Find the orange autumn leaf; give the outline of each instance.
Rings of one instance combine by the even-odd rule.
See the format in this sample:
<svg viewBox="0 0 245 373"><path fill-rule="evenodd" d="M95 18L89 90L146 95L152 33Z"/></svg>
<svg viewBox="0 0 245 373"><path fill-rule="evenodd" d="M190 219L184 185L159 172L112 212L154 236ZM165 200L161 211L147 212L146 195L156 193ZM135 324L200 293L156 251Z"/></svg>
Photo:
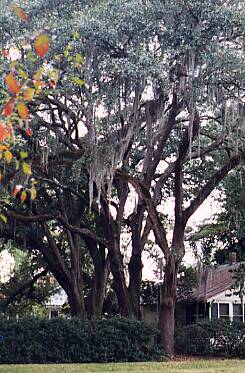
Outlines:
<svg viewBox="0 0 245 373"><path fill-rule="evenodd" d="M26 191L22 191L20 197L22 203L25 202L26 198L27 200L27 195Z"/></svg>
<svg viewBox="0 0 245 373"><path fill-rule="evenodd" d="M34 88L35 86L36 92L37 94L41 92L41 88L45 86L45 83L43 81L39 80L34 80L33 82Z"/></svg>
<svg viewBox="0 0 245 373"><path fill-rule="evenodd" d="M6 123L6 128L8 135L8 137L13 137L13 128L11 123L9 122Z"/></svg>
<svg viewBox="0 0 245 373"><path fill-rule="evenodd" d="M0 155L2 155L1 152L6 150L9 148L5 145L0 144Z"/></svg>
<svg viewBox="0 0 245 373"><path fill-rule="evenodd" d="M6 76L5 80L7 87L10 92L14 94L18 94L20 92L21 88L17 81L14 77L12 73L10 73Z"/></svg>
<svg viewBox="0 0 245 373"><path fill-rule="evenodd" d="M0 125L0 142L1 142L8 136L8 132L5 127L1 122Z"/></svg>
<svg viewBox="0 0 245 373"><path fill-rule="evenodd" d="M25 104L26 103L20 102L17 105L17 110L19 115L23 120L27 120L29 115L29 110Z"/></svg>
<svg viewBox="0 0 245 373"><path fill-rule="evenodd" d="M28 16L23 9L16 5L13 5L12 8L13 12L20 18L24 21L27 22L29 21L29 17Z"/></svg>
<svg viewBox="0 0 245 373"><path fill-rule="evenodd" d="M28 87L28 89L27 87L24 93L24 99L29 101L32 100L33 96L34 96L35 90L32 88Z"/></svg>
<svg viewBox="0 0 245 373"><path fill-rule="evenodd" d="M34 43L34 47L35 51L38 56L43 57L45 56L49 49L49 39L47 35L45 34L41 34L35 39Z"/></svg>
<svg viewBox="0 0 245 373"><path fill-rule="evenodd" d="M3 115L6 117L10 116L13 111L14 107L15 100L12 98L8 100L3 109Z"/></svg>

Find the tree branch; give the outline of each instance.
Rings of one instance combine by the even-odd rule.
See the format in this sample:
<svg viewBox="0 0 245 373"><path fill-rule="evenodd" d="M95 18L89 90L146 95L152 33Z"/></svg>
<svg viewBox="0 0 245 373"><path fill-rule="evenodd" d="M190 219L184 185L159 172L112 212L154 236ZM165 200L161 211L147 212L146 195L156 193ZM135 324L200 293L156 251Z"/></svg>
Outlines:
<svg viewBox="0 0 245 373"><path fill-rule="evenodd" d="M120 171L116 171L115 177L120 179L127 180L135 189L138 194L146 203L149 215L156 240L157 243L165 255L168 255L169 248L168 245L166 232L161 222L153 200L149 191L147 187L140 181L136 179L132 176L126 173Z"/></svg>
<svg viewBox="0 0 245 373"><path fill-rule="evenodd" d="M240 153L236 155L235 155L220 169L213 174L208 181L199 192L195 198L190 204L188 208L184 211L184 219L185 225L186 225L189 219L194 213L201 205L204 201L225 177L229 172L230 171L242 163L245 162L245 153Z"/></svg>
<svg viewBox="0 0 245 373"><path fill-rule="evenodd" d="M0 303L0 308L5 312L9 304L13 302L13 301L18 295L23 294L24 291L28 289L40 278L48 274L48 268L45 268L43 271L35 275L34 275L32 279L19 286L18 288L14 289L12 293Z"/></svg>

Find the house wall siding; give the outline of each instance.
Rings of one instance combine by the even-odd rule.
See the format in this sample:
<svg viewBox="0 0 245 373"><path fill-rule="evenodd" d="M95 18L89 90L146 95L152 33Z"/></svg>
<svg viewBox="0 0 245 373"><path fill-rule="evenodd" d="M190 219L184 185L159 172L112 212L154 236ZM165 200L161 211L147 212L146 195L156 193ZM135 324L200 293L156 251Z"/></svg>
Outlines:
<svg viewBox="0 0 245 373"><path fill-rule="evenodd" d="M241 301L238 295L235 295L233 294L228 290L218 294L211 298L207 299L208 304L210 305L209 310L209 317L211 320L211 307L214 303L218 304L218 318L220 318L219 306L220 302L222 304L224 303L229 305L229 317L232 322L234 317L233 312L233 305L236 304L241 304ZM245 316L244 303L242 308L243 314L243 322L245 322Z"/></svg>

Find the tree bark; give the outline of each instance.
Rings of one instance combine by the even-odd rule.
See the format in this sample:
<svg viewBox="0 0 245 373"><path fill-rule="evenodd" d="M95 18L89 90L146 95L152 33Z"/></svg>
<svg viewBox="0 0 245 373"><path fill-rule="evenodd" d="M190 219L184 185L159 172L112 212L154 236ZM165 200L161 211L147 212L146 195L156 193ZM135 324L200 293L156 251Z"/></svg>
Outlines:
<svg viewBox="0 0 245 373"><path fill-rule="evenodd" d="M139 320L141 320L140 299L141 282L142 278L142 268L141 251L137 254L133 254L130 259L129 266L129 277L130 275L129 291L130 299L134 316Z"/></svg>
<svg viewBox="0 0 245 373"><path fill-rule="evenodd" d="M74 283L67 285L65 290L67 294L68 298L68 302L70 307L70 312L71 316L76 317L78 317L84 319L85 317L85 310L82 292L80 287L78 283Z"/></svg>
<svg viewBox="0 0 245 373"><path fill-rule="evenodd" d="M114 229L113 230L108 238L109 242L109 247L108 245L110 264L111 270L113 277L113 282L112 286L116 294L118 302L119 311L122 316L129 317L133 317L133 312L125 279L123 267L123 261L122 256L120 250L120 238L116 233Z"/></svg>
<svg viewBox="0 0 245 373"><path fill-rule="evenodd" d="M91 293L89 299L89 312L88 317L91 319L100 319L102 315L102 311L104 302L106 285L107 281L107 277L106 270L98 272L97 273L96 271L92 282L92 286Z"/></svg>
<svg viewBox="0 0 245 373"><path fill-rule="evenodd" d="M112 287L116 294L119 308L119 312L122 316L129 317L133 317L133 312L131 304L128 290L124 273L123 259L123 255L121 254L120 241L121 230L122 210L124 208L124 204L117 213L117 219L118 220L114 220L110 212L108 204L106 200L102 198L102 207L103 217L101 220L101 226L103 226L104 234L108 243L108 253L110 264L110 268L113 278ZM121 217L119 219L118 216L120 213Z"/></svg>
<svg viewBox="0 0 245 373"><path fill-rule="evenodd" d="M129 224L131 229L132 235L132 252L128 267L129 271L129 288L128 286L129 291L130 299L134 315L137 319L141 320L140 301L140 294L142 275L142 270L143 266L142 261L142 249L143 247L141 233L144 216L144 212L146 207L145 203L143 201L138 204L137 209L135 213L130 220Z"/></svg>
<svg viewBox="0 0 245 373"><path fill-rule="evenodd" d="M161 286L160 291L160 301L159 324L161 338L165 351L166 355L171 358L174 356L174 345L175 323L175 313L176 295L177 275L177 271L175 261L171 254L166 265L164 278L164 282Z"/></svg>

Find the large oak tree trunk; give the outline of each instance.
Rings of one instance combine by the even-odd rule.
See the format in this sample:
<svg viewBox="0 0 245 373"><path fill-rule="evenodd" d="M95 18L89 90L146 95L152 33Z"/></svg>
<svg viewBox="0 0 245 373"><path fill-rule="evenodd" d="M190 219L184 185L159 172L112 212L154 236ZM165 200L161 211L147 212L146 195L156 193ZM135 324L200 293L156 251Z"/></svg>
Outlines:
<svg viewBox="0 0 245 373"><path fill-rule="evenodd" d="M160 298L159 326L160 330L161 339L167 356L172 358L174 354L174 345L175 323L175 311L176 297L177 275L177 271L175 262L173 257L171 255L166 266L164 278L164 282L161 287Z"/></svg>
<svg viewBox="0 0 245 373"><path fill-rule="evenodd" d="M79 284L75 284L73 283L66 291L68 297L68 301L69 303L71 316L78 317L84 319L85 317L85 311L83 295L82 290Z"/></svg>
<svg viewBox="0 0 245 373"><path fill-rule="evenodd" d="M142 268L141 253L138 254L132 255L129 263L129 276L130 280L129 285L129 294L133 312L135 317L140 320L141 319L140 300L141 281L142 277Z"/></svg>
<svg viewBox="0 0 245 373"><path fill-rule="evenodd" d="M119 311L122 316L128 317L132 317L133 313L129 295L124 274L123 265L123 259L120 250L120 241L119 234L118 236L115 231L110 235L109 250L110 267L113 277L113 282L112 286L116 294L119 308Z"/></svg>
<svg viewBox="0 0 245 373"><path fill-rule="evenodd" d="M129 271L129 293L133 311L135 317L140 320L141 319L140 300L140 295L142 276L142 270L143 266L142 261L142 252L144 245L141 235L142 231L142 225L144 217L144 213L146 206L144 202L138 204L136 212L134 213L130 222L130 226L132 234L132 252L128 267Z"/></svg>
<svg viewBox="0 0 245 373"><path fill-rule="evenodd" d="M102 311L105 295L105 280L104 282L102 278L98 283L97 279L94 279L94 280L91 292L90 305L90 318L96 319L100 319L102 315Z"/></svg>
<svg viewBox="0 0 245 373"><path fill-rule="evenodd" d="M91 291L88 298L88 317L94 319L100 319L102 315L103 304L104 304L106 286L109 272L106 263L105 263L104 267L99 270L96 267L95 271L91 286Z"/></svg>
<svg viewBox="0 0 245 373"><path fill-rule="evenodd" d="M108 278L109 274L109 263L106 252L106 248L103 244L99 244L90 238L86 237L84 241L91 256L93 263L94 270L92 276L85 274L84 281L87 281L90 289L88 296L86 300L86 307L87 315L89 319L97 319L101 318L105 295L105 291ZM99 232L99 235L102 236L103 232Z"/></svg>
<svg viewBox="0 0 245 373"><path fill-rule="evenodd" d="M131 304L128 290L124 273L123 256L121 253L120 242L121 228L120 217L118 220L114 220L109 211L108 205L104 200L102 206L104 214L104 219L100 221L103 226L104 234L108 243L108 255L110 264L110 268L113 278L112 287L116 294L119 310L121 316L129 317L133 317L133 312Z"/></svg>

